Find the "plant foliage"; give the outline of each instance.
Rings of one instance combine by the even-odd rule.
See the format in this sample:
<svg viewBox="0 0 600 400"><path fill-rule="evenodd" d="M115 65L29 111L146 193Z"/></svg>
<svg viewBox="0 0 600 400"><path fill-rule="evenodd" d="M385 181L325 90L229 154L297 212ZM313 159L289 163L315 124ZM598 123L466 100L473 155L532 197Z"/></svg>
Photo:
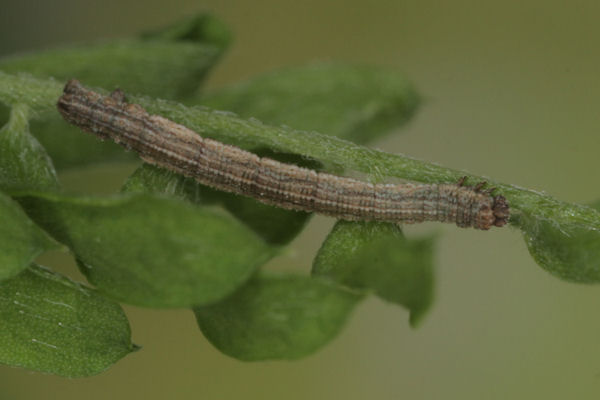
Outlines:
<svg viewBox="0 0 600 400"><path fill-rule="evenodd" d="M7 120L0 131L0 320L0 363L66 376L85 376L99 373L136 348L131 342L128 321L116 301L150 307L184 307L194 311L201 331L221 352L242 360L297 359L317 350L337 335L357 303L370 293L408 309L412 326L420 321L432 302L434 284L433 259L434 237L408 239L395 224L337 222L315 257L311 276L264 273L260 267L270 260L302 230L311 215L258 204L254 200L219 192L163 169L143 164L130 176L119 193L108 196L86 196L63 193L55 171L92 164L136 159L112 143L103 143L64 122L54 107L66 79L75 78L104 92L120 87L151 113L162 115L209 137L284 161L336 173L361 173L375 183L393 177L425 183L455 182L465 174L471 184L483 180L477 176L364 146L406 122L415 111L419 99L404 77L388 69L328 63L289 68L207 94L201 90L202 82L227 47L231 36L220 20L204 14L134 38L57 49L0 59L0 102ZM593 283L600 282L600 215L596 208L561 202L543 194L491 181L511 204L511 225L522 231L532 256L544 268L565 280ZM61 245L74 256L94 291L34 264L37 255Z"/></svg>

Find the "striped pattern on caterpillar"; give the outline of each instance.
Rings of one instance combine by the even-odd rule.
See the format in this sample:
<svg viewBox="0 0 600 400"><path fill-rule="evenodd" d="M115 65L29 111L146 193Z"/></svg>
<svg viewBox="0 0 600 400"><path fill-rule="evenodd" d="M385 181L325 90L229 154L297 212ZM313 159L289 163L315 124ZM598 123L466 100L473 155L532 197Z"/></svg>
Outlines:
<svg viewBox="0 0 600 400"><path fill-rule="evenodd" d="M370 220L403 223L434 221L454 223L458 226L487 230L494 226L501 227L507 223L509 216L509 205L503 196L492 196L493 189L481 191L484 182L473 187L463 185L464 180L450 184L376 184L320 172L258 156L242 149L200 136L192 130L160 116L148 114L140 105L127 103L122 91L116 90L108 97L84 88L77 80L69 80L57 105L60 112L67 121L104 139L108 138L136 152L147 162L193 178L203 184L222 190L254 198L264 203L284 208L319 213L346 220Z"/></svg>

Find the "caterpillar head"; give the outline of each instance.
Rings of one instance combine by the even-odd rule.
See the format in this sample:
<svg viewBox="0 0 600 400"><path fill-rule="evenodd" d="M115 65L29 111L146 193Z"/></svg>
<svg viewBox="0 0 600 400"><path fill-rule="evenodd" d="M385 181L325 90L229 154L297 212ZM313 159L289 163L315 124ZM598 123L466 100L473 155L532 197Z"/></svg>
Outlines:
<svg viewBox="0 0 600 400"><path fill-rule="evenodd" d="M493 200L494 200L492 207L493 214L495 218L494 222L494 226L499 227L504 226L508 221L510 214L509 205L504 196L498 195L499 196L494 196Z"/></svg>

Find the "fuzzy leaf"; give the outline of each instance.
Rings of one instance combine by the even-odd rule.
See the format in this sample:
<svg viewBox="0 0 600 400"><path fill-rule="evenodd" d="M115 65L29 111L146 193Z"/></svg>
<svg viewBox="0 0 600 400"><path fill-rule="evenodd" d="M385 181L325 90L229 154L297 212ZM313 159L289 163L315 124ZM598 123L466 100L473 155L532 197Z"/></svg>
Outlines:
<svg viewBox="0 0 600 400"><path fill-rule="evenodd" d="M218 49L220 53L224 52L229 46L233 37L227 26L220 20L209 14L199 14L190 18L178 21L168 26L142 34L141 38L147 40L184 41L195 43L200 43L213 46Z"/></svg>
<svg viewBox="0 0 600 400"><path fill-rule="evenodd" d="M200 99L201 103L216 109L233 111L243 117L255 118L272 125L284 125L303 130L314 131L347 139L359 143L368 143L406 122L415 112L418 102L417 96L410 84L397 72L382 68L350 66L339 64L314 64L306 66L289 68L267 74L208 95Z"/></svg>
<svg viewBox="0 0 600 400"><path fill-rule="evenodd" d="M28 116L35 118L47 118L56 117L56 103L58 98L62 92L63 84L52 79L39 79L27 74L20 73L15 75L6 73L0 70L0 103L10 107L21 106L26 105L28 109Z"/></svg>
<svg viewBox="0 0 600 400"><path fill-rule="evenodd" d="M82 377L100 373L118 360L136 349L131 342L129 322L119 305L99 295L94 291L41 267L33 265L15 277L0 282L0 363L70 377Z"/></svg>
<svg viewBox="0 0 600 400"><path fill-rule="evenodd" d="M44 107L31 107L36 111L52 111L42 114L45 118L32 121L32 131L51 156L58 170L101 162L131 160L135 158L110 142L102 142L65 123L55 110L55 104L66 80L76 78L88 85L110 90L120 87L128 93L141 93L157 97L183 100L197 91L208 72L216 63L227 46L229 33L221 22L208 15L200 15L138 38L127 39L54 49L0 59L0 71L11 73L28 73L39 78L52 77L61 81L55 83L56 90L27 90L22 87L0 97L0 101L11 104L26 97L30 102L42 103L50 95L50 101L44 103ZM0 74L0 93L2 90L3 78Z"/></svg>
<svg viewBox="0 0 600 400"><path fill-rule="evenodd" d="M214 63L218 56L218 52L214 47L190 42L128 39L111 42L60 48L7 58L0 60L0 70L12 74L26 72L40 78L52 77L61 81L76 78L90 86L96 86L110 90L119 87L131 93L140 93L167 98L179 99L189 95L191 90L198 87L202 77Z"/></svg>
<svg viewBox="0 0 600 400"><path fill-rule="evenodd" d="M99 290L118 300L136 305L154 307L185 307L213 302L229 294L250 277L254 270L273 255L273 251L261 240L235 220L180 201L148 195L139 195L105 198L89 198L43 194L18 194L16 198L34 221L43 227L58 241L68 246L79 260L82 271Z"/></svg>
<svg viewBox="0 0 600 400"><path fill-rule="evenodd" d="M298 359L315 351L337 336L354 307L362 297L318 279L296 276L278 276L261 274L255 277L231 296L216 304L194 309L199 327L210 342L222 352L237 359L248 361L283 359Z"/></svg>
<svg viewBox="0 0 600 400"><path fill-rule="evenodd" d="M57 170L62 171L101 163L114 162L131 162L136 160L135 154L123 151L121 147L110 141L101 141L97 138L73 126L67 125L59 116L48 120L31 120L32 131L51 157Z"/></svg>
<svg viewBox="0 0 600 400"><path fill-rule="evenodd" d="M23 211L20 206L0 191L0 281L13 276L29 266L32 261L39 255L45 251L56 248L57 244L50 239L42 230L35 225Z"/></svg>
<svg viewBox="0 0 600 400"><path fill-rule="evenodd" d="M406 307L410 312L410 322L413 327L418 323L431 304L433 295L433 239L406 239L396 224L338 221L318 252L313 265L313 276L326 277L353 289L364 290L371 290L383 299Z"/></svg>
<svg viewBox="0 0 600 400"><path fill-rule="evenodd" d="M0 130L0 189L5 190L23 189L25 188L55 190L59 186L52 162L37 140L29 133L28 118L28 108L24 105L15 105L12 109L9 122Z"/></svg>
<svg viewBox="0 0 600 400"><path fill-rule="evenodd" d="M0 59L0 70L13 74L26 72L36 77L43 78L52 77L61 81L76 78L90 86L95 86L111 90L118 87L130 93L142 93L152 96L164 98L181 99L193 93L199 86L204 77L220 56L226 45L221 39L215 38L213 32L218 25L224 31L223 24L208 15L201 15L195 18L183 21L153 33L144 35L140 38L133 38L64 47L26 54L20 54Z"/></svg>
<svg viewBox="0 0 600 400"><path fill-rule="evenodd" d="M588 207L587 213L592 214L593 217L582 223L574 221L562 223L556 220L538 218L524 214L519 216L516 223L522 230L529 252L538 264L551 273L564 280L582 283L600 283L600 212Z"/></svg>

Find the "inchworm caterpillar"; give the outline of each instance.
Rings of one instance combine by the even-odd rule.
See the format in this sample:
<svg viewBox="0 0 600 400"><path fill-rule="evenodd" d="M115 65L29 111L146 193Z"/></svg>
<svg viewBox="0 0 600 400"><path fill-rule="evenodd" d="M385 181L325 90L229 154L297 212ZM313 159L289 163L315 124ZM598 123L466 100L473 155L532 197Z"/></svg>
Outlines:
<svg viewBox="0 0 600 400"><path fill-rule="evenodd" d="M484 230L505 225L509 216L509 206L503 196L492 196L490 191L480 191L481 185L474 187L463 186L462 182L450 184L375 184L346 177L341 177L275 161L208 138L203 138L193 131L165 118L147 113L140 105L127 103L122 91L116 90L108 97L86 89L77 80L69 80L57 105L60 112L67 121L102 138L109 138L138 153L145 161L193 178L203 184L222 190L254 198L264 203L290 209L319 213L347 220L371 220L404 223L415 223L425 221L453 222L460 227L472 227Z"/></svg>

